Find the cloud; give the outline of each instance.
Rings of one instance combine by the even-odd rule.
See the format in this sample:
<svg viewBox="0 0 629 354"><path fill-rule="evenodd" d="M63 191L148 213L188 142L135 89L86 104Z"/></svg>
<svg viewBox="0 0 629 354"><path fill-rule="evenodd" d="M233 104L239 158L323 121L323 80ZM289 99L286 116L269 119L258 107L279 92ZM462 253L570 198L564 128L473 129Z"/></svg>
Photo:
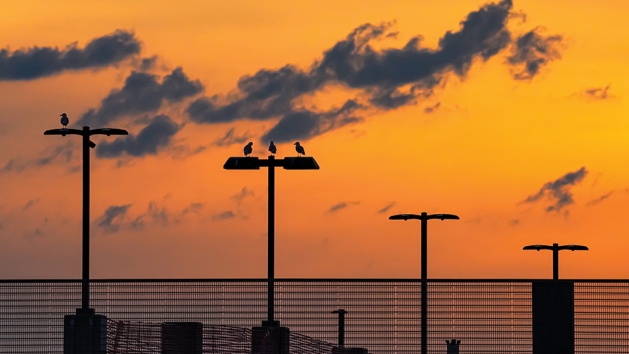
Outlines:
<svg viewBox="0 0 629 354"><path fill-rule="evenodd" d="M115 233L120 229L120 225L114 221L120 221L124 219L131 204L127 204L125 205L118 205L120 206L113 205L109 207L105 210L104 214L97 219L97 226L104 230L105 232L110 234Z"/></svg>
<svg viewBox="0 0 629 354"><path fill-rule="evenodd" d="M69 70L77 70L104 67L116 64L123 60L140 52L141 43L135 38L133 31L117 30L111 34L94 39L82 49L78 48L76 43L70 44L64 49L45 47L34 47L10 52L6 49L0 50L0 81L17 80L30 80L53 75Z"/></svg>
<svg viewBox="0 0 629 354"><path fill-rule="evenodd" d="M224 211L224 212L217 214L216 214L212 216L212 220L216 220L217 221L230 219L235 217L236 215L231 211Z"/></svg>
<svg viewBox="0 0 629 354"><path fill-rule="evenodd" d="M602 100L610 98L615 96L613 96L608 94L608 90L610 89L610 85L605 86L607 87L602 87L586 89L584 92L585 95L589 97L594 99L598 99Z"/></svg>
<svg viewBox="0 0 629 354"><path fill-rule="evenodd" d="M202 203L191 203L189 207L185 208L182 212L182 215L185 215L191 213L198 214L200 211L204 206L204 204Z"/></svg>
<svg viewBox="0 0 629 354"><path fill-rule="evenodd" d="M122 89L113 89L107 97L102 100L100 108L96 109L91 109L82 115L77 124L81 126L97 126L106 125L118 118L128 115L153 112L157 111L165 101L171 103L178 102L186 98L202 92L203 86L198 80L192 81L183 73L183 69L179 67L163 78L160 84L157 76L149 73L133 71L126 79Z"/></svg>
<svg viewBox="0 0 629 354"><path fill-rule="evenodd" d="M519 219L513 219L509 221L509 225L511 226L515 226L519 225L520 222Z"/></svg>
<svg viewBox="0 0 629 354"><path fill-rule="evenodd" d="M351 114L360 106L353 100L349 100L340 108L331 110L327 112L317 113L306 110L297 111L289 113L283 116L275 126L262 136L261 140L266 143L273 141L280 143L297 140L306 140L342 126L360 121L362 119Z"/></svg>
<svg viewBox="0 0 629 354"><path fill-rule="evenodd" d="M327 213L335 213L352 205L358 205L361 203L359 202L341 202L333 206L329 209L328 208Z"/></svg>
<svg viewBox="0 0 629 354"><path fill-rule="evenodd" d="M396 204L395 202L391 202L383 208L379 210L378 209L378 213L382 214L387 212L390 209Z"/></svg>
<svg viewBox="0 0 629 354"><path fill-rule="evenodd" d="M229 198L235 200L238 205L240 205L242 201L246 198L250 196L254 196L254 191L247 188L248 187L243 187L241 191L238 193Z"/></svg>
<svg viewBox="0 0 629 354"><path fill-rule="evenodd" d="M40 198L36 198L32 200L30 200L28 201L23 208L22 211L25 211L35 204L40 201Z"/></svg>
<svg viewBox="0 0 629 354"><path fill-rule="evenodd" d="M440 107L441 103L439 102L438 102L432 106L428 106L424 108L424 113L429 114L435 111Z"/></svg>
<svg viewBox="0 0 629 354"><path fill-rule="evenodd" d="M587 206L591 206L596 205L598 204L612 195L613 191L611 191L593 200L589 201L586 205Z"/></svg>
<svg viewBox="0 0 629 354"><path fill-rule="evenodd" d="M534 30L522 36L513 44L510 33L506 26L509 19L515 17L510 13L512 5L510 0L504 0L497 3L486 5L468 14L457 31L448 31L441 37L437 48L421 47L422 36L415 36L400 48L374 49L373 42L396 36L391 23L361 25L323 53L323 57L315 62L307 69L300 69L292 65L287 65L275 70L263 69L250 76L244 76L239 79L236 91L224 96L201 97L192 102L185 111L190 119L197 124L214 124L246 119L259 121L272 120L277 122L262 137L263 143L272 140L280 142L312 138L348 124L360 122L363 114L375 111L395 109L402 106L414 104L419 100L432 96L435 88L445 83L445 78L451 75L465 77L474 61L486 61L510 45L516 46L507 64L518 68L516 79L534 76L541 66L558 57L555 44L562 39L558 36L543 37ZM343 106L324 110L317 110L300 106L299 98L324 90L329 84L358 90L356 97L347 101Z"/></svg>
<svg viewBox="0 0 629 354"><path fill-rule="evenodd" d="M587 174L585 167L583 167L576 171L568 173L553 182L548 182L535 194L528 197L522 203L529 203L538 201L542 196L546 196L550 199L555 201L555 204L547 207L546 212L556 211L560 211L563 207L571 204L574 202L570 188L580 182Z"/></svg>
<svg viewBox="0 0 629 354"><path fill-rule="evenodd" d="M167 116L163 115L158 115L145 127L136 136L130 135L118 138L111 143L106 141L100 143L96 149L96 156L102 158L113 158L118 157L126 153L128 156L141 157L148 155L156 155L159 148L166 146L170 143L172 137L182 128Z"/></svg>
<svg viewBox="0 0 629 354"><path fill-rule="evenodd" d="M39 154L39 157L27 160L19 158L10 159L0 170L0 174L11 172L19 173L28 168L37 168L47 166L56 163L68 164L71 161L73 154L76 149L75 143L71 139L65 144L56 146L51 148L47 148Z"/></svg>
<svg viewBox="0 0 629 354"><path fill-rule="evenodd" d="M241 135L236 135L235 128L231 128L220 138L214 141L211 145L220 146L227 146L235 144L242 144L246 142L251 140L251 136L246 132Z"/></svg>
<svg viewBox="0 0 629 354"><path fill-rule="evenodd" d="M558 44L561 43L562 37L558 35L544 36L536 32L536 28L519 37L512 48L512 55L507 58L508 64L512 66L514 70L512 75L515 80L529 80L539 73L540 68L553 60L560 58Z"/></svg>

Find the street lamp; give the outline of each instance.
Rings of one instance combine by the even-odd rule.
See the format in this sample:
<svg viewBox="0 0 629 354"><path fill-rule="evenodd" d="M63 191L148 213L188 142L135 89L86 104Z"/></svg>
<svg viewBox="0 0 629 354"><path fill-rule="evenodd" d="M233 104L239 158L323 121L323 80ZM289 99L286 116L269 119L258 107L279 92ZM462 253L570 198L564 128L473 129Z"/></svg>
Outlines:
<svg viewBox="0 0 629 354"><path fill-rule="evenodd" d="M286 157L283 159L277 159L272 154L266 159L260 159L257 157L229 157L222 168L229 170L258 170L262 167L268 167L268 270L268 320L262 323L263 327L275 327L279 326L279 321L274 321L274 220L275 188L275 167L281 167L288 170L318 170L319 166L313 157L304 156L296 157Z"/></svg>
<svg viewBox="0 0 629 354"><path fill-rule="evenodd" d="M46 130L43 135L60 135L65 137L65 135L81 135L83 138L82 150L83 154L83 199L82 222L82 304L81 311L86 314L92 312L89 307L89 240L90 242L89 233L90 179L89 177L90 165L90 159L89 148L93 148L97 145L90 140L90 136L99 134L108 136L113 135L128 135L128 131L121 129L107 128L91 129L85 125L82 130L78 129L70 129L66 128Z"/></svg>
<svg viewBox="0 0 629 354"><path fill-rule="evenodd" d="M393 215L388 218L391 220L403 220L416 219L421 220L421 354L427 354L427 223L429 219L452 220L457 220L460 218L456 215L450 214L428 214L423 211L420 215L414 214L403 214Z"/></svg>
<svg viewBox="0 0 629 354"><path fill-rule="evenodd" d="M573 251L578 250L585 250L585 251L589 250L588 247L580 245L564 245L560 246L554 242L552 246L546 245L530 245L523 247L523 250L534 250L538 251L543 250L553 250L553 280L558 280L558 255L560 250L569 250Z"/></svg>

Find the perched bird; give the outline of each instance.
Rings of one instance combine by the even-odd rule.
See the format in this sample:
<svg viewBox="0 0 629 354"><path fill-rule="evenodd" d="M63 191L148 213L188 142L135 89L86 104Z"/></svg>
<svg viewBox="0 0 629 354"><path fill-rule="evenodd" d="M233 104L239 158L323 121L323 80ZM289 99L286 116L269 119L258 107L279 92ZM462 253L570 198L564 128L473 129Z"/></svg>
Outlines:
<svg viewBox="0 0 629 354"><path fill-rule="evenodd" d="M66 128L69 123L69 120L66 114L67 113L63 113L59 116L61 116L61 120L60 121L63 126L63 128Z"/></svg>
<svg viewBox="0 0 629 354"><path fill-rule="evenodd" d="M276 154L277 150L277 149L274 143L272 142L274 141L270 141L269 150L272 154Z"/></svg>
<svg viewBox="0 0 629 354"><path fill-rule="evenodd" d="M303 146L301 146L299 142L297 142L293 145L295 145L295 148L298 154L298 156L301 155L305 155L305 151Z"/></svg>
<svg viewBox="0 0 629 354"><path fill-rule="evenodd" d="M252 147L253 143L251 142L249 142L244 148L244 155L247 156L252 153Z"/></svg>

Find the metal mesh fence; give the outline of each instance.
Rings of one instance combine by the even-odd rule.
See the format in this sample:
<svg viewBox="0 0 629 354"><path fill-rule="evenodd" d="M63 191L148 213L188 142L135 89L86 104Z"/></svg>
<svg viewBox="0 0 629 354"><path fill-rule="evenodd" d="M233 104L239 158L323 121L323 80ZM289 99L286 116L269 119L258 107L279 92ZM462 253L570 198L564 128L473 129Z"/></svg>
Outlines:
<svg viewBox="0 0 629 354"><path fill-rule="evenodd" d="M107 353L160 352L160 328L164 322L198 322L202 327L203 353L251 353L251 328L261 325L267 314L267 280L261 279L184 280L93 280L90 285L91 305L97 313L107 317ZM331 311L345 309L345 346L366 348L370 353L418 353L420 346L420 281L392 279L282 279L275 281L275 319L290 330L290 353L330 353L338 338L338 316ZM446 339L461 339L460 353L531 353L533 349L533 280L429 280L428 285L428 353L446 353ZM81 303L81 282L74 280L2 280L0 284L0 353L63 353L64 315L73 314ZM574 280L574 343L576 353L629 353L629 280Z"/></svg>

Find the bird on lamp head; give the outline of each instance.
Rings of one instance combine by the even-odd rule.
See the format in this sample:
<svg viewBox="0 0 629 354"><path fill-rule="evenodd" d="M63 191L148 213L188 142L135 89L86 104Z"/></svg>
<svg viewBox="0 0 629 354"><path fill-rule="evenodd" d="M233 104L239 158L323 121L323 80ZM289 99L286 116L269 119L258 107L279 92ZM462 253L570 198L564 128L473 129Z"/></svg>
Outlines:
<svg viewBox="0 0 629 354"><path fill-rule="evenodd" d="M249 142L244 148L244 155L247 156L252 153L252 147L253 143L251 142Z"/></svg>
<svg viewBox="0 0 629 354"><path fill-rule="evenodd" d="M277 151L277 149L273 141L270 141L269 150L273 155L275 155Z"/></svg>
<svg viewBox="0 0 629 354"><path fill-rule="evenodd" d="M295 142L297 143L294 143L296 151L297 151L298 155L298 156L305 155L305 150L303 146L301 146L299 142Z"/></svg>
<svg viewBox="0 0 629 354"><path fill-rule="evenodd" d="M59 116L61 116L61 120L60 121L63 126L63 128L67 128L67 126L69 123L69 118L68 118L66 113L63 113Z"/></svg>

